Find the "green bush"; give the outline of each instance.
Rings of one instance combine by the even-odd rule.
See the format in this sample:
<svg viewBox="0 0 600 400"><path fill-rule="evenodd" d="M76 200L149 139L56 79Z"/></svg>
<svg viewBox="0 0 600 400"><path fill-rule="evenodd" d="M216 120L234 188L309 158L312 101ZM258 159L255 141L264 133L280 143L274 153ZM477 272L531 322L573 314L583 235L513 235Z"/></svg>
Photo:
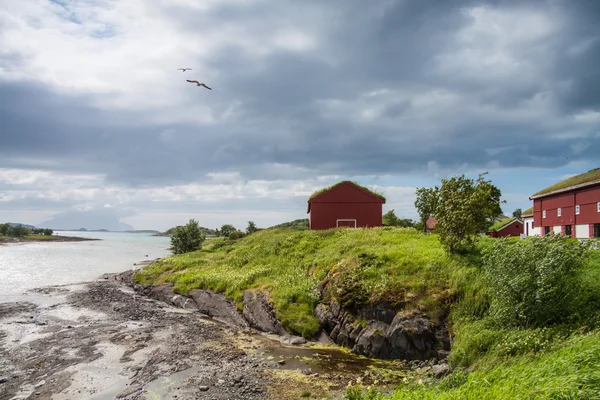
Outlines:
<svg viewBox="0 0 600 400"><path fill-rule="evenodd" d="M525 241L514 241L500 238L491 248L484 251L484 276L489 285L490 307L490 314L495 321L505 326L543 326L560 321L571 313L575 307L575 299L581 287L580 271L584 268L589 246L576 240L567 239L554 235L541 237L533 237Z"/></svg>
<svg viewBox="0 0 600 400"><path fill-rule="evenodd" d="M236 240L241 238L245 236L244 232L238 231L239 230L234 230L229 233L228 238L231 240Z"/></svg>
<svg viewBox="0 0 600 400"><path fill-rule="evenodd" d="M194 251L201 249L205 237L204 233L199 226L197 221L192 219L184 226L178 226L174 228L171 237L171 249L175 255Z"/></svg>

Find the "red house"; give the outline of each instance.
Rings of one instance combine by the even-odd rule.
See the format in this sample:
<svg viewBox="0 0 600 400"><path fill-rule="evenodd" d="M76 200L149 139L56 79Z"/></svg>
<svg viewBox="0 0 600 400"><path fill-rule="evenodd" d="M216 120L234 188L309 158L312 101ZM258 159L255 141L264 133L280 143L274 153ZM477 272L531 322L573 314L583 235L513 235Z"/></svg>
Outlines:
<svg viewBox="0 0 600 400"><path fill-rule="evenodd" d="M600 167L582 174L571 177L538 192L530 197L533 202L533 213L534 225L541 228L540 234L545 235L551 232L579 238L600 237Z"/></svg>
<svg viewBox="0 0 600 400"><path fill-rule="evenodd" d="M520 236L523 232L523 221L518 218L506 218L497 222L490 227L488 234L491 237L499 237L516 236Z"/></svg>
<svg viewBox="0 0 600 400"><path fill-rule="evenodd" d="M308 200L309 225L311 230L320 230L341 227L373 227L382 226L382 206L385 202L385 197L351 181L342 181L328 188L315 192Z"/></svg>

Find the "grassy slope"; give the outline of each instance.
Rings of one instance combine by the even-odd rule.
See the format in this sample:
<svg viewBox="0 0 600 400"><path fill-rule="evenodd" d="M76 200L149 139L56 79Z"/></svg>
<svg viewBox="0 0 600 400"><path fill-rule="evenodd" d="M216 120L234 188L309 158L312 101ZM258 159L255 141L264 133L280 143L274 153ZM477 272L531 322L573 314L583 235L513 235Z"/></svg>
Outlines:
<svg viewBox="0 0 600 400"><path fill-rule="evenodd" d="M418 308L435 317L448 301L452 301L450 318L455 336L450 361L454 372L442 381L419 384L409 381L388 398L395 399L600 399L600 333L596 329L600 323L600 251L594 252L587 268L583 273L586 289L582 291L581 323L545 329L508 329L496 326L484 316L487 305L485 286L481 280L478 256L448 258L439 244L435 235L424 235L410 229L386 228L356 230L342 229L324 231L265 230L233 243L218 239L206 250L164 259L138 273L138 281L144 283L171 281L182 294L193 287L208 288L224 292L239 303L244 289L259 288L269 290L277 311L287 328L308 335L318 326L311 311L317 300L315 287L327 274L354 278L363 283L359 288L371 292L371 299L382 297L396 299L408 308ZM482 238L478 247L485 247L495 239Z"/></svg>
<svg viewBox="0 0 600 400"><path fill-rule="evenodd" d="M244 290L254 288L269 291L279 318L286 328L308 337L319 328L313 312L319 298L316 287L327 275L337 286L342 302L358 304L382 298L402 306L406 309L418 309L436 319L444 312L446 302L461 291L475 291L477 267L472 265L465 259L447 257L435 236L422 234L412 229L386 227L370 229L338 229L323 231L297 231L282 229L260 231L234 243L219 239L205 249L197 252L166 258L141 271L137 276L139 283L173 282L176 291L184 294L194 287L222 292L240 305Z"/></svg>
<svg viewBox="0 0 600 400"><path fill-rule="evenodd" d="M600 180L600 168L596 168L585 173L580 174L566 179L546 188L535 193L534 196L551 192L558 190L567 188L573 186Z"/></svg>

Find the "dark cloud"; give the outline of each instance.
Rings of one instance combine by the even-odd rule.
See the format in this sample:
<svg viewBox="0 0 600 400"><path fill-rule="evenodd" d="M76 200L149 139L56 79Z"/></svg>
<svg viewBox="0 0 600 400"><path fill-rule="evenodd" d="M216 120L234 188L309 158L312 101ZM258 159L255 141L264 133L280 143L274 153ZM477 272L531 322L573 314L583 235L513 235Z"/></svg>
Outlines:
<svg viewBox="0 0 600 400"><path fill-rule="evenodd" d="M220 123L156 123L148 112L95 108L92 96L59 94L37 85L0 82L0 167L48 168L106 174L108 181L137 186L203 181L206 172L238 171L247 179L334 174L398 174L425 169L431 160L442 168L466 164L484 169L492 160L503 166L554 167L569 160L590 160L596 158L600 139L592 136L598 126L573 126L573 116L583 111L600 109L600 16L597 2L549 2L542 8L538 2L344 1L325 2L313 1L224 5L204 14L181 6L170 6L164 14L178 20L178 28L191 34L203 24L244 27L238 31L268 40L286 26L316 37L316 49L303 51L281 48L259 57L235 42L212 53L207 65L218 72L209 98ZM485 49L485 34L469 45L456 40L456 34L473 23L473 18L463 12L464 7L487 6L510 14L514 10L545 10L564 19L559 31L539 39L509 45L512 56L520 56L526 76L475 75L440 69L440 55L457 54L469 46ZM571 151L572 137L557 139L550 135L578 131L588 144L584 152ZM339 101L342 109L328 118L327 101ZM239 100L239 114L233 118L225 118L229 105ZM372 106L380 113L372 119L361 119L361 113ZM388 97L365 97L365 93L382 89L390 90ZM491 155L483 150L507 146L511 148ZM451 93L453 100L434 100L441 93ZM284 171L273 166L278 163L293 167ZM542 94L551 100L534 103ZM464 71L472 67L465 59Z"/></svg>

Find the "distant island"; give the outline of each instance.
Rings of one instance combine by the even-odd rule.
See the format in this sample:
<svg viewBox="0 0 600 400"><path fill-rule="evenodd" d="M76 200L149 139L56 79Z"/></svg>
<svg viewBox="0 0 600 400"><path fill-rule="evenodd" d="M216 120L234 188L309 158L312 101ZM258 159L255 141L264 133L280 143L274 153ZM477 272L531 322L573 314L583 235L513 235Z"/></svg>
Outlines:
<svg viewBox="0 0 600 400"><path fill-rule="evenodd" d="M45 228L37 228L34 226L25 224L9 222L9 223L0 224L0 244L28 242L65 242L82 241L99 240L101 239L54 235L54 231L51 229Z"/></svg>

